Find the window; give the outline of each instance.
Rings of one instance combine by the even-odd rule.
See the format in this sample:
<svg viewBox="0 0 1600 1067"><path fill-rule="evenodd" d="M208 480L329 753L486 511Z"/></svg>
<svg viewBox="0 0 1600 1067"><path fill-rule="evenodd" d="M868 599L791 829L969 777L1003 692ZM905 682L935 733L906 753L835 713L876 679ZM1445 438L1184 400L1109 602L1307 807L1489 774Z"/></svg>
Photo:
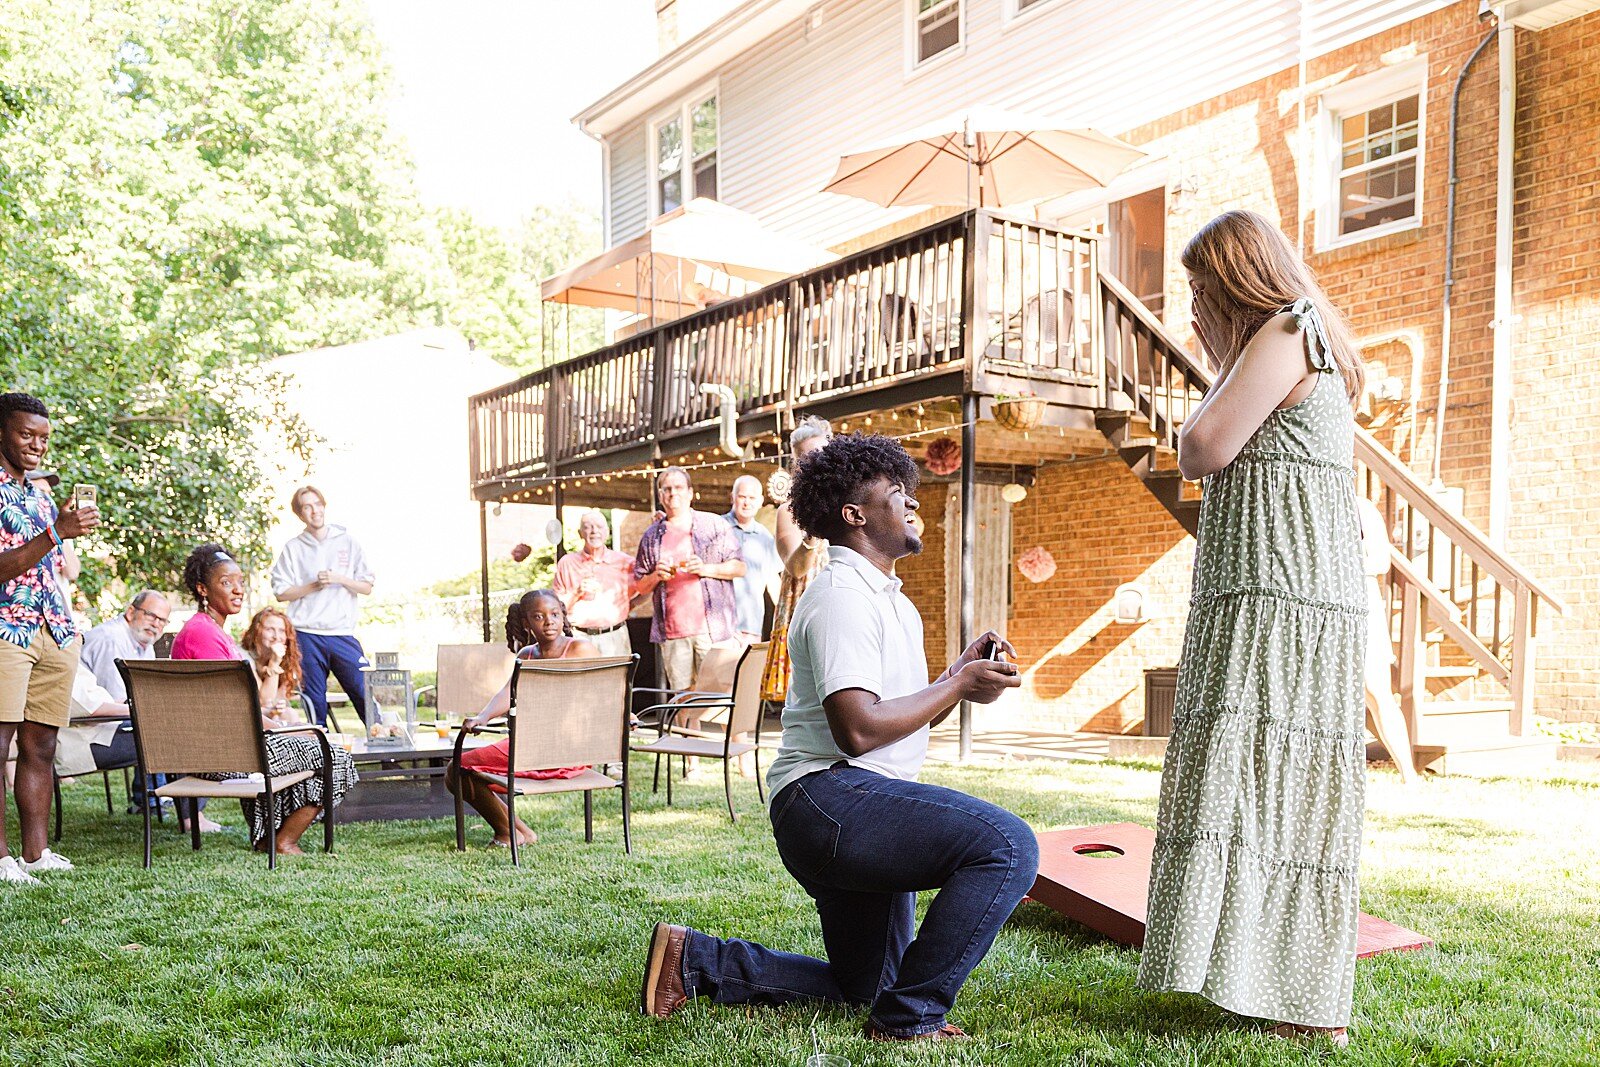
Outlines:
<svg viewBox="0 0 1600 1067"><path fill-rule="evenodd" d="M1325 120L1323 173L1327 184L1318 221L1319 244L1327 247L1415 226L1421 216L1421 185L1425 93L1421 84L1422 69L1410 64L1403 70L1382 72L1323 96Z"/></svg>
<svg viewBox="0 0 1600 1067"><path fill-rule="evenodd" d="M1164 188L1156 188L1107 204L1108 256L1112 273L1159 319L1164 310L1165 281L1166 196Z"/></svg>
<svg viewBox="0 0 1600 1067"><path fill-rule="evenodd" d="M653 170L655 215L664 214L681 206L686 200L695 197L718 198L719 115L717 94L713 91L695 95L653 126Z"/></svg>
<svg viewBox="0 0 1600 1067"><path fill-rule="evenodd" d="M1014 14L1020 15L1050 2L1050 0L1014 0L1013 4Z"/></svg>
<svg viewBox="0 0 1600 1067"><path fill-rule="evenodd" d="M961 0L911 0L912 8L910 65L913 69L939 56L958 50L962 40L962 23Z"/></svg>

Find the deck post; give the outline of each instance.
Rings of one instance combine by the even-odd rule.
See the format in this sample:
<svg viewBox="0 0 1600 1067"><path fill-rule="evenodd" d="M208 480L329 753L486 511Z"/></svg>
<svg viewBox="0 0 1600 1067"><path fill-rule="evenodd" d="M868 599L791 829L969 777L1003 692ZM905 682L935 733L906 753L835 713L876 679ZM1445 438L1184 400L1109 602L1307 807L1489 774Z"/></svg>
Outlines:
<svg viewBox="0 0 1600 1067"><path fill-rule="evenodd" d="M554 559L558 563L565 553L564 536L564 491L562 482L557 481L553 488L554 518L562 525L563 533L554 546Z"/></svg>
<svg viewBox="0 0 1600 1067"><path fill-rule="evenodd" d="M975 638L975 577L974 550L977 525L975 509L975 461L978 400L977 395L968 390L962 397L961 513L960 570L960 649L965 650ZM959 712L959 758L964 761L970 758L972 746L972 703L963 699Z"/></svg>
<svg viewBox="0 0 1600 1067"><path fill-rule="evenodd" d="M486 644L492 640L491 631L489 592L489 570L487 528L487 502L479 501L480 554L480 586L482 627L483 639Z"/></svg>

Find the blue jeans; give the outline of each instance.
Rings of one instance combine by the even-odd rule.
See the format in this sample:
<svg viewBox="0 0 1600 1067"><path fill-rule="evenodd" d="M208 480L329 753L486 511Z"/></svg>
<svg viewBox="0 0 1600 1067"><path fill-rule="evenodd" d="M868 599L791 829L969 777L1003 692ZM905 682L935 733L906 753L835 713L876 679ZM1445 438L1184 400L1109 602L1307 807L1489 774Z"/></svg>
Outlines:
<svg viewBox="0 0 1600 1067"><path fill-rule="evenodd" d="M963 793L936 786L889 778L842 763L789 784L773 799L773 832L784 866L816 902L828 960L776 951L752 942L689 932L684 954L684 990L720 1003L777 1005L804 998L870 1006L873 1025L894 1035L911 1036L939 1030L968 974L990 948L1002 924L1033 885L1039 858L1032 830L1015 815ZM914 929L916 892L938 888L919 931Z"/></svg>
<svg viewBox="0 0 1600 1067"><path fill-rule="evenodd" d="M353 703L355 713L364 723L366 710L365 678L360 669L367 661L359 641L352 635L325 635L302 632L298 634L302 663L302 697L311 718L318 726L326 723L328 711L326 692L327 678L330 670Z"/></svg>

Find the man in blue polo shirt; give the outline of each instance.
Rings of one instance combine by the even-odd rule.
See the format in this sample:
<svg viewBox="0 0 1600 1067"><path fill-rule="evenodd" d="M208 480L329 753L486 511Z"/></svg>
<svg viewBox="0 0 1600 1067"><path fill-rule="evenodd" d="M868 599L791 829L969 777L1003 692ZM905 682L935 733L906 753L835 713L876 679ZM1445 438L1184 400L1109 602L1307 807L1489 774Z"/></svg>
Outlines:
<svg viewBox="0 0 1600 1067"><path fill-rule="evenodd" d="M868 1006L866 1034L876 1040L952 1039L966 1036L945 1017L966 977L989 949L1004 921L1033 884L1039 855L1034 834L1019 818L983 800L914 780L926 755L929 730L964 699L987 704L1020 682L1015 664L988 655L992 646L1012 655L1010 644L987 632L930 684L923 649L921 618L894 575L894 562L922 548L913 526L918 470L900 445L883 436L837 436L798 467L789 499L795 519L808 536L829 541L829 565L808 585L790 622L789 645L793 666L779 754L768 774L773 835L785 867L813 899L821 922L827 960L781 952L748 941L720 938L666 923L656 924L647 956L640 1009L664 1018L698 995L726 1004L780 1004L804 998ZM938 889L919 931L915 925L916 893Z"/></svg>
<svg viewBox="0 0 1600 1067"><path fill-rule="evenodd" d="M763 639L767 597L776 597L782 567L773 535L755 519L763 501L761 482L752 475L741 475L733 483L730 511L723 516L732 529L746 566L745 573L733 579L737 627L745 641L754 642Z"/></svg>

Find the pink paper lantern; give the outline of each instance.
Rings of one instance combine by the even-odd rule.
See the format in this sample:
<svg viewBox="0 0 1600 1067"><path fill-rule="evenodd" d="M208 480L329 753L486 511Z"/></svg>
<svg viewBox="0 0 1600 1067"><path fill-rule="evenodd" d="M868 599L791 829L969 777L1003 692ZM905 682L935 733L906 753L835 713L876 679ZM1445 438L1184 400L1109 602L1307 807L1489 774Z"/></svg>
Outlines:
<svg viewBox="0 0 1600 1067"><path fill-rule="evenodd" d="M939 476L947 476L959 470L962 462L961 444L952 438L940 437L929 444L924 459L925 465L930 472Z"/></svg>
<svg viewBox="0 0 1600 1067"><path fill-rule="evenodd" d="M1052 555L1042 546L1033 546L1022 553L1016 560L1016 565L1025 578L1036 584L1047 581L1055 575L1057 567Z"/></svg>
<svg viewBox="0 0 1600 1067"><path fill-rule="evenodd" d="M530 556L532 549L527 543L517 543L510 551L510 555L513 561L519 563L523 562Z"/></svg>

